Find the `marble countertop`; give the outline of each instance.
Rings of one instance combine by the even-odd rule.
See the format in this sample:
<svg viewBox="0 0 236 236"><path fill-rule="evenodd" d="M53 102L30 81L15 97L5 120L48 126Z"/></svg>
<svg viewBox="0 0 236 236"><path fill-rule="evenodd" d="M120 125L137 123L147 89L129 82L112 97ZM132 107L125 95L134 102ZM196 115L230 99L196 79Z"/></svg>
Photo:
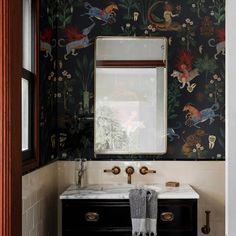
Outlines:
<svg viewBox="0 0 236 236"><path fill-rule="evenodd" d="M60 199L129 199L129 191L134 188L139 188L139 187L152 189L157 191L159 193L158 196L159 199L198 199L199 197L198 193L188 184L183 184L178 187L167 187L163 184L140 185L120 184L113 185L89 185L82 188L76 185L71 186L65 191L60 195Z"/></svg>

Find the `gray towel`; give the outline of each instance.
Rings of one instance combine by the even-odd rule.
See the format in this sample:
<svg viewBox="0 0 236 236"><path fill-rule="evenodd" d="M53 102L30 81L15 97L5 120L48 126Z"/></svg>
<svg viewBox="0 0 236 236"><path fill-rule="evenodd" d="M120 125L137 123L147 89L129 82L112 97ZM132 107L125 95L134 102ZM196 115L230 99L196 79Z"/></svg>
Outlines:
<svg viewBox="0 0 236 236"><path fill-rule="evenodd" d="M133 236L138 235L151 235L156 236L157 234L157 197L158 195L156 191L147 189L132 189L130 192L129 197L131 214L132 226L132 234Z"/></svg>

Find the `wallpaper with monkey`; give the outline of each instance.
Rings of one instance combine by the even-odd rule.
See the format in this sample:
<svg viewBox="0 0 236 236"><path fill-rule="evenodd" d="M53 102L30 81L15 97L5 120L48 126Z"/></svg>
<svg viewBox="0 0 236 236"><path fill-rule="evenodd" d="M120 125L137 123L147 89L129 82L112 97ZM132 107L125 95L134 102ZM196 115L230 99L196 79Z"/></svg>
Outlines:
<svg viewBox="0 0 236 236"><path fill-rule="evenodd" d="M225 156L225 0L174 0L170 1L148 0L57 0L59 1L47 0L41 2L40 29L41 107L40 119L41 133L41 156L44 163L59 157L59 159L70 160L77 158L95 159L93 150L94 84L94 41L97 36L164 36L168 38L168 131L168 154L158 156L116 155L97 156L96 159L112 160L117 159L189 160L224 160Z"/></svg>

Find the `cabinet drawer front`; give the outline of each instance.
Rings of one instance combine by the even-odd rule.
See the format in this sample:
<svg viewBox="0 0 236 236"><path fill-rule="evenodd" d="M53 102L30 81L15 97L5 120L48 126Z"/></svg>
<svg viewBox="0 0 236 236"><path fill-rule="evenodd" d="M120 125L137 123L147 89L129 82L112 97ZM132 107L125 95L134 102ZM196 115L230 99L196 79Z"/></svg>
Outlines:
<svg viewBox="0 0 236 236"><path fill-rule="evenodd" d="M182 202L174 202L170 204L170 202L162 202L159 204L158 211L158 230L159 232L164 231L189 231L189 232L193 231L196 225L196 214L194 206L191 202L186 204Z"/></svg>
<svg viewBox="0 0 236 236"><path fill-rule="evenodd" d="M96 202L88 202L84 203L83 201L74 201L74 202L70 200L69 202L63 202L63 225L64 229L68 229L89 228L106 227L104 228L117 227L130 227L131 225L130 209L128 203L123 204L114 202L102 202L104 203Z"/></svg>

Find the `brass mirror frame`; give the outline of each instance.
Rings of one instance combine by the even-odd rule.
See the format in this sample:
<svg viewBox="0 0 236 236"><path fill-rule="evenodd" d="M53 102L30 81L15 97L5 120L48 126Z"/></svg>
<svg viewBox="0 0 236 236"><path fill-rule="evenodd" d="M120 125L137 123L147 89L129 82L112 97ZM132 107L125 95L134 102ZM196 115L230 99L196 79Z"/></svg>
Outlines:
<svg viewBox="0 0 236 236"><path fill-rule="evenodd" d="M95 38L94 57L94 157L96 158L97 155L151 155L149 156L158 155L162 155L166 153L167 151L167 109L168 87L168 41L166 37L156 37L134 36L98 36ZM136 39L163 39L165 47L164 59L161 61L162 60L157 60L155 66L155 68L160 67L164 67L165 69L164 80L164 96L165 104L164 108L165 116L165 124L166 132L165 137L166 135L165 142L165 151L163 152L152 153L144 152L132 152L126 153L124 152L120 153L116 151L108 153L109 152L96 152L96 99L96 72L97 64L96 55L97 43L97 39L101 39L104 38L108 38L125 39L129 38ZM120 68L116 64L112 63L110 65L106 64L107 69L108 68ZM143 68L154 68L154 64L150 65L146 64L148 65L143 65ZM125 68L123 66L129 67L131 68L135 66L130 65L124 65L120 66L120 67L121 68ZM99 67L102 67L102 64L98 63ZM141 60L144 61L146 60Z"/></svg>

